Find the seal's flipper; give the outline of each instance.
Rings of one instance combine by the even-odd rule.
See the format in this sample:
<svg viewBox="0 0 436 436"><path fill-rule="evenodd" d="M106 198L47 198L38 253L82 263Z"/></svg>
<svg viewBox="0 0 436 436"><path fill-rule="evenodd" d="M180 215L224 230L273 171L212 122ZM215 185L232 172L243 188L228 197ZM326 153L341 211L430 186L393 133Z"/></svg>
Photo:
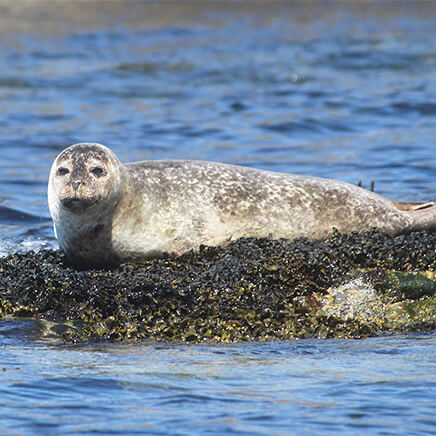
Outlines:
<svg viewBox="0 0 436 436"><path fill-rule="evenodd" d="M392 202L397 209L404 211L410 211L421 210L433 207L435 206L433 202L419 203L404 202L400 202L392 201Z"/></svg>
<svg viewBox="0 0 436 436"><path fill-rule="evenodd" d="M412 208L412 210L419 210L426 209L432 207L434 207L434 203L432 202L426 202L428 203L415 204Z"/></svg>
<svg viewBox="0 0 436 436"><path fill-rule="evenodd" d="M432 203L423 203L421 208L410 209L407 211L402 212L407 214L412 220L410 231L420 231L424 230L432 232L436 232L436 206Z"/></svg>

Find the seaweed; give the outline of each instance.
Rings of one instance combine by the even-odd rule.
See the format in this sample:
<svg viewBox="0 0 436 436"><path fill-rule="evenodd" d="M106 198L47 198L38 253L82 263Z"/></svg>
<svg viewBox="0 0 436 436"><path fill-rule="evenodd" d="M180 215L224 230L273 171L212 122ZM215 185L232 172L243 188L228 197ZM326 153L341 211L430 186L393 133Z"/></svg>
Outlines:
<svg viewBox="0 0 436 436"><path fill-rule="evenodd" d="M224 247L200 247L198 252L189 252L177 257L166 256L137 263L125 263L113 269L92 269L79 271L66 264L63 253L59 251L46 251L12 254L0 259L0 317L33 317L48 326L67 342L107 340L112 341L130 341L143 340L201 342L206 341L224 342L319 337L366 337L384 332L435 329L435 300L436 234L422 232L389 237L376 231L343 235L335 231L327 241L242 238ZM349 317L325 312L322 296L331 294L331 289L351 281L360 278L379 295L383 310L366 317Z"/></svg>

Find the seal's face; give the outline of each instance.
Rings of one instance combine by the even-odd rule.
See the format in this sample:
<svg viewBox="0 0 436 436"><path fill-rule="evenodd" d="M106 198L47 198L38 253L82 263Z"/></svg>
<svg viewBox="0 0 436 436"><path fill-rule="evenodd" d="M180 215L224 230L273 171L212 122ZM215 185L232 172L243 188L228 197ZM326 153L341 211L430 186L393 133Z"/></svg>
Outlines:
<svg viewBox="0 0 436 436"><path fill-rule="evenodd" d="M64 208L76 214L81 214L93 206L101 207L110 206L115 206L121 194L120 190L121 182L121 164L113 153L108 149L98 144L76 144L66 149L56 158L51 169L49 191L52 190L57 199Z"/></svg>

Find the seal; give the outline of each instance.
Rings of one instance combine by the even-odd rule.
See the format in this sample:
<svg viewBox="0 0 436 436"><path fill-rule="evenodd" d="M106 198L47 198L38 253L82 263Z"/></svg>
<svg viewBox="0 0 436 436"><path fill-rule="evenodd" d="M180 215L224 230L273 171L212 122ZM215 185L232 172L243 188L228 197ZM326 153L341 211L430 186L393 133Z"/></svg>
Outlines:
<svg viewBox="0 0 436 436"><path fill-rule="evenodd" d="M111 150L102 145L94 143L78 143L67 148L59 154L52 165L48 187L48 201L58 243L70 262L81 267L110 267L126 260L137 260L159 256L165 253L180 254L203 245L220 245L241 237L306 238L325 239L335 227L341 233L369 231L374 228L388 234L406 233L417 230L436 231L436 207L431 203L397 203L363 188L339 181L298 175L278 173L221 163L187 160L142 161L123 165Z"/></svg>

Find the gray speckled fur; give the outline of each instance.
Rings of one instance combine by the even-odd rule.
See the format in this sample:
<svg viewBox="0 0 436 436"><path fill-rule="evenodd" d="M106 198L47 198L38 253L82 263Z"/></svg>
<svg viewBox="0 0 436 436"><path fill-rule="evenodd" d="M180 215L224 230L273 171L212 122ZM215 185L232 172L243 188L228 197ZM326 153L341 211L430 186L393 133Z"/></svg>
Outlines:
<svg viewBox="0 0 436 436"><path fill-rule="evenodd" d="M99 201L81 212L67 210L57 199L59 190L49 182L49 203L59 244L72 260L89 265L104 265L126 259L135 259L159 255L164 252L181 253L190 249L198 249L200 244L219 245L243 236L263 237L270 234L275 238L283 237L291 239L298 237L317 239L327 238L334 227L343 233L375 229L392 234L424 229L434 230L436 226L436 207L412 211L400 211L393 202L374 193L345 182L273 172L212 162L175 160L171 161L146 161L122 165L109 149L97 144L77 144L65 150L54 162L50 179L55 178L55 172L60 162L73 159L72 170L75 179L80 180L85 187L93 181L84 169L92 157L111 161L110 176L117 175L117 179L103 189L97 186L96 191L108 196L108 190L119 191L108 201ZM65 182L66 188L73 179Z"/></svg>

